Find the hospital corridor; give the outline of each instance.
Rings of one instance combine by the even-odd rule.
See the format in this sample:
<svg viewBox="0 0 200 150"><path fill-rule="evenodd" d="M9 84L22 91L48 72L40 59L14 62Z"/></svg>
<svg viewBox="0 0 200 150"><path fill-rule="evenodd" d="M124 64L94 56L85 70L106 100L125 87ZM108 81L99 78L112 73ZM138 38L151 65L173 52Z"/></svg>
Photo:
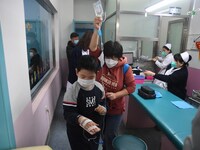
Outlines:
<svg viewBox="0 0 200 150"><path fill-rule="evenodd" d="M0 150L200 150L200 51L200 0L74 0L0 0Z"/></svg>

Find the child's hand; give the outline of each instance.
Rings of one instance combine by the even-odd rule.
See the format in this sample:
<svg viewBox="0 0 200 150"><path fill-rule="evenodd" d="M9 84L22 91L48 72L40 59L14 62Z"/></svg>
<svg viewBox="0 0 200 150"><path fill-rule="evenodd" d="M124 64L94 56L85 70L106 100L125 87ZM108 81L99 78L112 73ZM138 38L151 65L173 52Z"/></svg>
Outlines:
<svg viewBox="0 0 200 150"><path fill-rule="evenodd" d="M97 106L99 107L95 108L96 113L97 112L101 115L105 115L107 111L105 107L100 105Z"/></svg>
<svg viewBox="0 0 200 150"><path fill-rule="evenodd" d="M92 121L90 122L88 122L85 127L86 128L86 132L87 131L92 135L100 131L100 128L98 127L99 125Z"/></svg>
<svg viewBox="0 0 200 150"><path fill-rule="evenodd" d="M81 127L85 130L92 135L100 131L100 128L96 126L98 126L98 124L97 124L91 120L83 116L82 116L80 117L79 117L78 121Z"/></svg>

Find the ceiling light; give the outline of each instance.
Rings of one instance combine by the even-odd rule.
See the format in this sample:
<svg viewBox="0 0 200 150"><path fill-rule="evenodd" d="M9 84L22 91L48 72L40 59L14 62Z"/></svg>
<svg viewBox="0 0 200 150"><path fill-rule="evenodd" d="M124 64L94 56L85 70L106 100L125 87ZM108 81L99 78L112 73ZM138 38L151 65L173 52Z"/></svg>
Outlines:
<svg viewBox="0 0 200 150"><path fill-rule="evenodd" d="M166 10L162 10L158 12L156 12L156 14L169 13L169 9L164 9Z"/></svg>
<svg viewBox="0 0 200 150"><path fill-rule="evenodd" d="M158 9L168 5L175 2L176 1L178 0L163 0L145 9L146 12L152 12Z"/></svg>

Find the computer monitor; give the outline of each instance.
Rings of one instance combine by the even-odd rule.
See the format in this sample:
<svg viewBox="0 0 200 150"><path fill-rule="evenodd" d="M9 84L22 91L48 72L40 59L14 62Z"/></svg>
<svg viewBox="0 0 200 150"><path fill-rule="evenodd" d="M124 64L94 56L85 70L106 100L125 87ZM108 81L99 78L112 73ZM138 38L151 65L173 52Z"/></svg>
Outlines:
<svg viewBox="0 0 200 150"><path fill-rule="evenodd" d="M133 52L125 52L124 51L123 56L127 58L127 62L129 65L133 65Z"/></svg>

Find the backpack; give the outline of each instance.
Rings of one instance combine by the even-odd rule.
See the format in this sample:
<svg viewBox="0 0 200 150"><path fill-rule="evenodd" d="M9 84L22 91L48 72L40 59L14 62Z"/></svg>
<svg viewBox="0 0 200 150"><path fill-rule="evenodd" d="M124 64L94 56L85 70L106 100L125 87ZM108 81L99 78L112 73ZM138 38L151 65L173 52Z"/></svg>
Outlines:
<svg viewBox="0 0 200 150"><path fill-rule="evenodd" d="M124 64L123 69L123 74L125 75L129 68L129 65L128 64Z"/></svg>

